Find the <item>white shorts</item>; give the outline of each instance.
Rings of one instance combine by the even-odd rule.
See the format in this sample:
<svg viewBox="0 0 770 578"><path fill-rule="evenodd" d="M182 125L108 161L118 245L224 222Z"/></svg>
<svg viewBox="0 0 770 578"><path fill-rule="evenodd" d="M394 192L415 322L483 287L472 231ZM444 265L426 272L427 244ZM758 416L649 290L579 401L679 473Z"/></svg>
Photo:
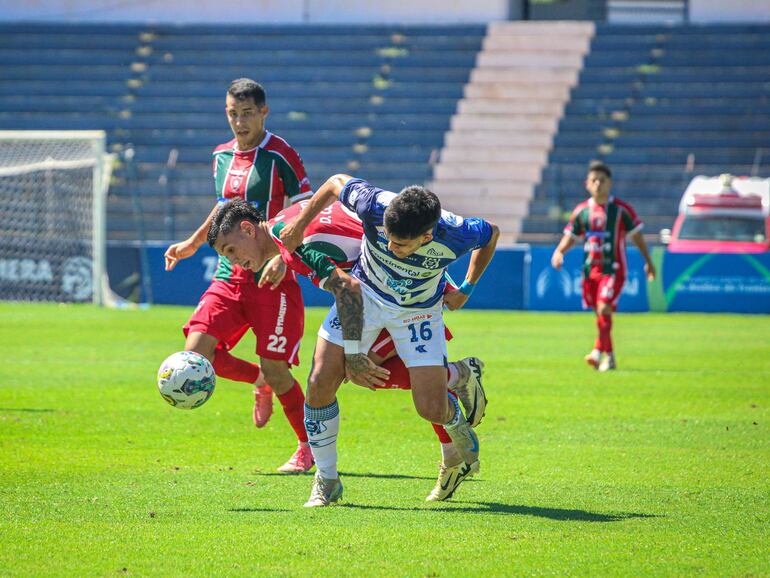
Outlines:
<svg viewBox="0 0 770 578"><path fill-rule="evenodd" d="M444 322L442 312L442 301L428 309L404 308L385 304L375 299L364 288L363 292L364 318L362 337L360 342L361 352L368 352L383 328L387 329L393 340L396 350L406 367L447 366L447 352ZM318 332L319 337L329 342L342 346L343 342L342 330L335 303L330 310Z"/></svg>

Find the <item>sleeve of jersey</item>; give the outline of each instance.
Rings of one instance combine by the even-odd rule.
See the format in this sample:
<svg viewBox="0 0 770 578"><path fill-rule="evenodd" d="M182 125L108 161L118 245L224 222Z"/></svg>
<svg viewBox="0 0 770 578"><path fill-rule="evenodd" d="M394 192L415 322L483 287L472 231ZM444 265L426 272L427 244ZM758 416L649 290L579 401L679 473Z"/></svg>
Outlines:
<svg viewBox="0 0 770 578"><path fill-rule="evenodd" d="M466 246L469 251L478 248L486 246L490 241L492 234L492 227L488 222L480 218L464 218L463 225L463 236L466 242Z"/></svg>
<svg viewBox="0 0 770 578"><path fill-rule="evenodd" d="M295 253L299 256L305 266L309 268L311 272L310 279L316 286L322 288L325 281L337 267L328 255L320 251L303 245L298 248Z"/></svg>
<svg viewBox="0 0 770 578"><path fill-rule="evenodd" d="M351 179L343 188L339 196L340 202L346 207L357 214L362 221L365 221L372 205L377 202L378 194L381 190L361 179Z"/></svg>
<svg viewBox="0 0 770 578"><path fill-rule="evenodd" d="M284 162L278 163L278 172L283 182L283 188L286 195L292 202L298 201L314 193L310 187L310 179L308 179L302 160L296 152L292 149L291 154L287 154Z"/></svg>
<svg viewBox="0 0 770 578"><path fill-rule="evenodd" d="M583 228L580 216L582 212L582 208L578 207L573 211L569 221L562 232L566 235L570 235L574 237L578 237L582 236L585 232Z"/></svg>
<svg viewBox="0 0 770 578"><path fill-rule="evenodd" d="M624 228L630 233L634 233L641 230L643 228L643 224L633 209L630 205L623 205L622 217Z"/></svg>

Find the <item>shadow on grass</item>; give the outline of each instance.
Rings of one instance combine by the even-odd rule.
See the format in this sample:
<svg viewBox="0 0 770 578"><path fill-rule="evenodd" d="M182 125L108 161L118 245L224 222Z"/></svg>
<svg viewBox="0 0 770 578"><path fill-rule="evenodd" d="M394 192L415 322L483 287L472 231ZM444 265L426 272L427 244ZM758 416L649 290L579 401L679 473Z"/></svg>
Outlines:
<svg viewBox="0 0 770 578"><path fill-rule="evenodd" d="M420 480L435 480L435 477L415 476L396 474L359 473L349 473L341 471L338 474L343 478L361 478L384 479L397 479ZM287 477L287 473L271 472L255 472L254 476L264 476L269 477L273 476L280 477ZM313 475L309 472L300 475Z"/></svg>
<svg viewBox="0 0 770 578"><path fill-rule="evenodd" d="M232 508L227 510L228 512L239 513L272 512L270 513L278 512L291 512L295 510L283 508Z"/></svg>
<svg viewBox="0 0 770 578"><path fill-rule="evenodd" d="M493 502L454 502L465 506L455 507L443 506L439 507L423 506L409 508L405 507L398 507L342 503L339 507L352 508L366 510L421 511L451 512L479 514L501 514L535 516L560 521L609 522L615 522L635 518L655 518L660 516L651 514L631 513L604 514L576 509L551 508L497 503Z"/></svg>
<svg viewBox="0 0 770 578"><path fill-rule="evenodd" d="M55 409L31 408L0 408L0 412L16 412L39 413L44 413L55 412Z"/></svg>

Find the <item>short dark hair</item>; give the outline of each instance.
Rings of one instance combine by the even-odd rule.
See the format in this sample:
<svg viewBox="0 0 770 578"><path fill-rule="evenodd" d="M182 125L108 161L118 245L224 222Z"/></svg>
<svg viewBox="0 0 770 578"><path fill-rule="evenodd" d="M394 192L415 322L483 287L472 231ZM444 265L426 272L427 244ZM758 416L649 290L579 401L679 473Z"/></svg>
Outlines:
<svg viewBox="0 0 770 578"><path fill-rule="evenodd" d="M245 220L257 225L263 222L264 219L260 211L250 203L240 198L236 198L224 203L219 207L212 220L207 235L207 241L210 246L214 247L218 237L221 235L227 235L241 222Z"/></svg>
<svg viewBox="0 0 770 578"><path fill-rule="evenodd" d="M610 169L607 164L602 161L598 160L594 160L590 162L588 169L588 173L595 171L598 172L603 172L608 178L612 178L612 174Z"/></svg>
<svg viewBox="0 0 770 578"><path fill-rule="evenodd" d="M403 189L390 203L387 207L384 214L384 225L388 234L403 239L415 239L432 230L437 223L441 215L441 206L438 197L426 188L416 185L412 185Z"/></svg>
<svg viewBox="0 0 770 578"><path fill-rule="evenodd" d="M260 107L266 105L266 93L264 89L260 84L253 80L248 78L240 78L232 81L228 89L227 93L240 102L250 98L254 100L255 104Z"/></svg>

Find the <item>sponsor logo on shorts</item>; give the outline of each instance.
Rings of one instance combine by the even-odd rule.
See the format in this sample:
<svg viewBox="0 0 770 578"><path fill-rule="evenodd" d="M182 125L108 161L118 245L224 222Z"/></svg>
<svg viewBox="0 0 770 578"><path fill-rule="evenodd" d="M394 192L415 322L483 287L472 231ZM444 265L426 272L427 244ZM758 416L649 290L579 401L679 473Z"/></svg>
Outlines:
<svg viewBox="0 0 770 578"><path fill-rule="evenodd" d="M432 319L433 314L429 313L423 313L410 317L406 319L402 319L402 324L409 324L424 320Z"/></svg>

